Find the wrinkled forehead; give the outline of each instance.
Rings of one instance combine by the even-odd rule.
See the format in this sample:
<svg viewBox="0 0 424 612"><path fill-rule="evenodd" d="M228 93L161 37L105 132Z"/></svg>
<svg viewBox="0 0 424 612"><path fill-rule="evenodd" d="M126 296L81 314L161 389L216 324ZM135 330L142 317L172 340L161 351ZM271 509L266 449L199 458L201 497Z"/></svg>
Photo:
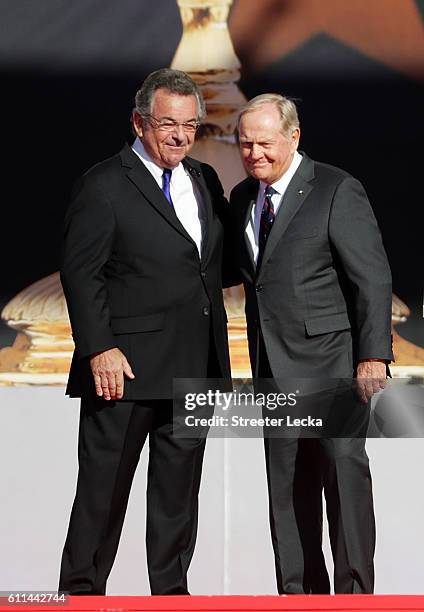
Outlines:
<svg viewBox="0 0 424 612"><path fill-rule="evenodd" d="M239 124L239 134L264 135L269 135L272 133L281 133L282 129L282 125L281 116L279 111L275 104L271 103L265 103L255 108L247 111L240 117Z"/></svg>
<svg viewBox="0 0 424 612"><path fill-rule="evenodd" d="M248 141L260 142L272 140L282 137L282 125L280 116L278 112L271 112L269 113L260 109L256 109L242 115L239 124L239 139L241 142Z"/></svg>

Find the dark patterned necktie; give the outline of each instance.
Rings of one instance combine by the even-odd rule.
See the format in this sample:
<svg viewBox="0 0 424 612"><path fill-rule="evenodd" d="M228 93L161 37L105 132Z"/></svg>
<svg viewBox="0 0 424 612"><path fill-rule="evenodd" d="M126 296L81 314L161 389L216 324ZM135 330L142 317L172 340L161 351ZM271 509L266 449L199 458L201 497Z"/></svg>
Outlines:
<svg viewBox="0 0 424 612"><path fill-rule="evenodd" d="M164 194L168 201L171 205L173 208L173 204L170 191L170 184L172 172L172 170L166 167L163 171L162 180L162 190Z"/></svg>
<svg viewBox="0 0 424 612"><path fill-rule="evenodd" d="M259 239L258 250L258 255L256 267L258 271L261 265L266 243L273 225L275 217L274 207L271 198L275 191L269 184L266 188L263 206L260 221Z"/></svg>

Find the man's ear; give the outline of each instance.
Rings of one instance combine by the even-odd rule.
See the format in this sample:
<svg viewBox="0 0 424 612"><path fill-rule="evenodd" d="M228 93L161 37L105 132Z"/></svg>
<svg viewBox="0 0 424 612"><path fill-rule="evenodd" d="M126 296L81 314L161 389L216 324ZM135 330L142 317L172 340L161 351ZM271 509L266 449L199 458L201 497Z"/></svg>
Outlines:
<svg viewBox="0 0 424 612"><path fill-rule="evenodd" d="M137 135L140 139L143 135L143 121L141 116L135 109L132 114L132 121L134 130Z"/></svg>
<svg viewBox="0 0 424 612"><path fill-rule="evenodd" d="M300 127L299 129L298 127L294 129L292 133L292 142L296 150L298 148L300 136Z"/></svg>

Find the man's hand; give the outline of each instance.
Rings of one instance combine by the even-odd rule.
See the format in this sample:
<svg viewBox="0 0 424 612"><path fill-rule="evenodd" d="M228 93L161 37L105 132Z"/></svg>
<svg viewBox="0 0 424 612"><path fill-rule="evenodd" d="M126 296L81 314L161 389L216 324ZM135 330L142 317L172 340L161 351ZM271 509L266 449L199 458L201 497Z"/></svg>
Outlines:
<svg viewBox="0 0 424 612"><path fill-rule="evenodd" d="M370 400L375 393L385 388L387 383L386 376L386 363L384 360L374 359L360 361L357 367L356 384L356 390L361 402L365 404Z"/></svg>
<svg viewBox="0 0 424 612"><path fill-rule="evenodd" d="M103 396L105 400L118 400L123 397L124 389L124 374L131 379L135 378L131 368L124 354L117 348L114 348L92 355L90 359L90 363L95 382L96 394L99 396Z"/></svg>

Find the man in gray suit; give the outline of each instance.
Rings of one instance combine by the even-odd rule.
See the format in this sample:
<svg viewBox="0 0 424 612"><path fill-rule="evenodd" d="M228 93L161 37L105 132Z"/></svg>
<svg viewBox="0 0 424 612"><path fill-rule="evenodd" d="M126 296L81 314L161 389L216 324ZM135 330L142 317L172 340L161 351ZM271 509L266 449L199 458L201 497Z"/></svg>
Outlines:
<svg viewBox="0 0 424 612"><path fill-rule="evenodd" d="M292 101L275 94L264 94L253 99L242 109L239 119L239 137L241 156L249 177L235 187L231 195L231 208L235 233L235 252L245 289L247 325L252 372L255 378L356 378L359 396L364 406L364 420L366 425L366 405L372 395L385 385L387 364L392 360L390 328L391 314L391 274L376 221L362 185L346 172L332 166L316 162L297 151L300 133L297 111ZM336 593L372 593L374 584L373 563L375 532L370 471L363 437L307 439L297 438L288 439L276 436L264 437L270 509L270 521L279 593L328 593L330 588L321 547L322 521L322 486L325 491L331 543L335 566L334 585Z"/></svg>

